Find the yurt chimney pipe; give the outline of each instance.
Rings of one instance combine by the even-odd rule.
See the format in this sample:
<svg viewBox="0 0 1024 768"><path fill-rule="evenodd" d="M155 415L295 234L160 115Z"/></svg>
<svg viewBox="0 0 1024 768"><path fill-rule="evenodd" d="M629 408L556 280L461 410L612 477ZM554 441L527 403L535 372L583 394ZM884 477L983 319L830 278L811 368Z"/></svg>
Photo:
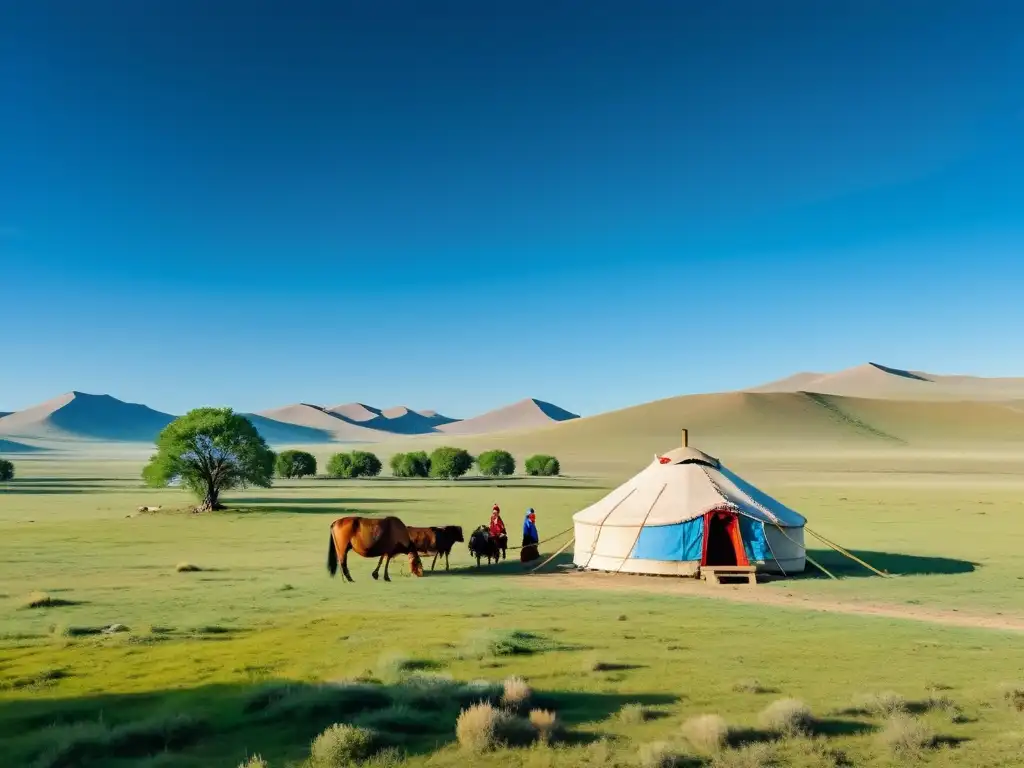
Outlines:
<svg viewBox="0 0 1024 768"><path fill-rule="evenodd" d="M681 429L681 444L683 448L688 447L688 429Z"/></svg>

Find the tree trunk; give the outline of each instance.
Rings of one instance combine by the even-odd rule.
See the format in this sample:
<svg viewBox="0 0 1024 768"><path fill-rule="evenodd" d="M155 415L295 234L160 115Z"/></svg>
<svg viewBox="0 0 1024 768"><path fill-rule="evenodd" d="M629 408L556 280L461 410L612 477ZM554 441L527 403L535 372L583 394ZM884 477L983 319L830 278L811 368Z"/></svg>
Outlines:
<svg viewBox="0 0 1024 768"><path fill-rule="evenodd" d="M197 512L203 512L221 510L225 508L219 502L219 490L211 486L207 490L204 498L202 502L196 509Z"/></svg>

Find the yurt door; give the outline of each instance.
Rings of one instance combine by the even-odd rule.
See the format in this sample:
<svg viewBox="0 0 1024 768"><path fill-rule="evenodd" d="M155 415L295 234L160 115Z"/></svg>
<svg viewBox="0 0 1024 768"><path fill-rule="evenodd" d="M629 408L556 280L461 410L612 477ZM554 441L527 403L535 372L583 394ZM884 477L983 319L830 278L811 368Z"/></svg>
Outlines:
<svg viewBox="0 0 1024 768"><path fill-rule="evenodd" d="M704 534L702 558L701 564L707 566L745 566L749 564L742 541L738 520L734 512L727 510L717 510L704 514Z"/></svg>

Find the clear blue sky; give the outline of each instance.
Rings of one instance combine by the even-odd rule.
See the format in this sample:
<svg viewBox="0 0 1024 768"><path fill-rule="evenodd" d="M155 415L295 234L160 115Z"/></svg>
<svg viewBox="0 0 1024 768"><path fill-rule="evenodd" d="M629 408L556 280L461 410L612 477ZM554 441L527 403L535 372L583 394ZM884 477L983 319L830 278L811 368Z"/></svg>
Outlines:
<svg viewBox="0 0 1024 768"><path fill-rule="evenodd" d="M402 404L465 416L530 395L585 414L678 394L745 387L800 370L834 370L867 361L940 372L1024 376L1024 5L1008 1L874 0L747 2L343 2L34 0L0 7L0 409L20 408L71 389L101 392L173 412L211 403L252 411L296 401Z"/></svg>

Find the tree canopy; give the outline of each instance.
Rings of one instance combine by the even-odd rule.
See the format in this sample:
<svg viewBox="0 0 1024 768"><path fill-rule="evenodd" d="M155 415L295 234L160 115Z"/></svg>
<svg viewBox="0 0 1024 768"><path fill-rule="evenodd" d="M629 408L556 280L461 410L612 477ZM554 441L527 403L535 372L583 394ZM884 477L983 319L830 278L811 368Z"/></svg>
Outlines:
<svg viewBox="0 0 1024 768"><path fill-rule="evenodd" d="M350 453L339 453L332 456L328 462L327 471L328 475L338 478L376 477L382 469L382 463L375 454L362 451L354 451Z"/></svg>
<svg viewBox="0 0 1024 768"><path fill-rule="evenodd" d="M150 486L165 486L176 477L201 500L199 511L222 509L219 497L223 491L250 486L271 487L275 456L251 422L228 408L198 408L176 419L162 430L156 441L157 450L143 471L143 479Z"/></svg>
<svg viewBox="0 0 1024 768"><path fill-rule="evenodd" d="M298 450L286 450L278 455L275 464L275 469L277 476L285 478L298 478L315 475L317 471L317 463L315 457L310 453Z"/></svg>
<svg viewBox="0 0 1024 768"><path fill-rule="evenodd" d="M430 473L431 461L429 456L423 451L394 454L390 460L390 467L393 476L407 478L416 477L427 478Z"/></svg>
<svg viewBox="0 0 1024 768"><path fill-rule="evenodd" d="M455 479L464 475L472 466L474 459L465 449L443 446L434 450L430 456L430 476L438 478Z"/></svg>
<svg viewBox="0 0 1024 768"><path fill-rule="evenodd" d="M508 451L502 450L493 450L482 453L477 459L477 464L481 474L492 477L497 476L509 476L515 474L516 464L515 459Z"/></svg>
<svg viewBox="0 0 1024 768"><path fill-rule="evenodd" d="M6 482L14 479L15 473L14 464L8 460L0 458L0 482Z"/></svg>
<svg viewBox="0 0 1024 768"><path fill-rule="evenodd" d="M528 458L525 463L526 474L534 476L556 476L560 474L560 464L557 458L548 455L538 454Z"/></svg>

